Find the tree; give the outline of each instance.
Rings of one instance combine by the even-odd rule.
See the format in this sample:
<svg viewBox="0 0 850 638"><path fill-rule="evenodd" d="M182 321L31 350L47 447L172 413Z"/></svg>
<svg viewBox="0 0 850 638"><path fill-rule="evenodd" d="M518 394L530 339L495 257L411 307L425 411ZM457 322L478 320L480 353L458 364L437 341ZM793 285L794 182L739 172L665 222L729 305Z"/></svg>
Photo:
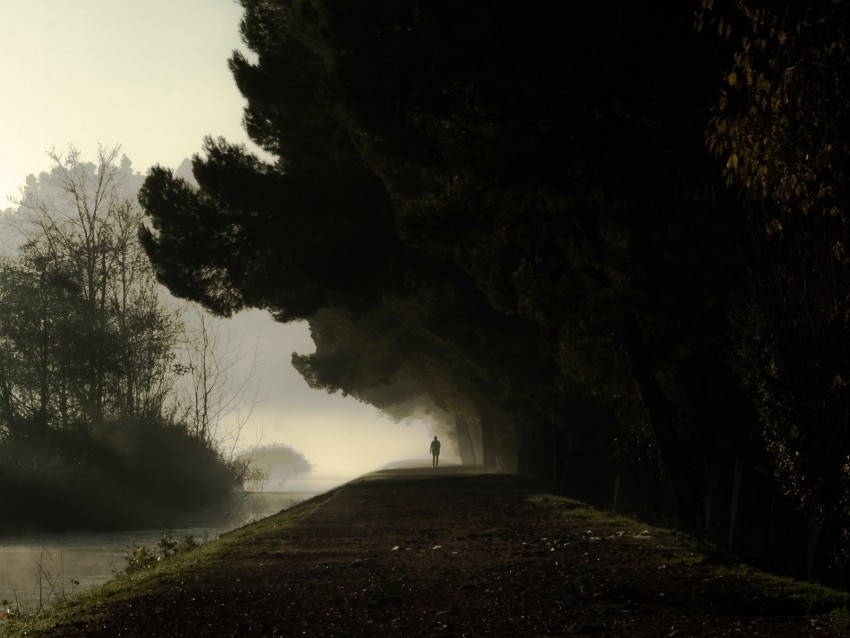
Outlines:
<svg viewBox="0 0 850 638"><path fill-rule="evenodd" d="M269 165L240 148L210 139L193 162L197 190L159 166L149 173L140 198L152 221L141 237L161 279L172 291L225 315L247 305L269 309L279 320L307 319L320 343L315 355L295 359L305 377L319 387L343 390L368 401L388 401L394 388L409 399L422 390L442 409L464 411L463 423L480 423L484 460L559 481L579 443L597 466L633 463L655 492L664 492L659 509L677 511L682 527L698 529L713 474L731 475L736 452L712 428L713 419L739 422L724 349L728 343L728 311L739 264L727 241L735 229L730 219L715 215L710 198L714 181L701 139L715 51L693 36L689 7L671 9L612 0L578 8L562 3L534 4L500 0L483 12L465 3L441 4L380 0L364 3L245 0L242 33L258 61L236 54L230 62L236 82L248 101L245 119L249 135L277 159ZM711 407L705 415L688 408L692 403ZM718 381L700 385L701 376L715 375Z"/></svg>
<svg viewBox="0 0 850 638"><path fill-rule="evenodd" d="M741 192L748 239L749 288L753 299L741 313L736 352L741 374L759 410L760 428L786 493L808 514L814 529L821 526L842 550L845 571L850 553L850 464L850 397L847 383L850 373L850 343L847 320L850 315L850 261L847 256L850 185L846 168L850 143L848 120L850 45L846 22L847 2L797 2L778 8L768 3L749 1L732 5L703 2L702 24L714 26L723 35L738 42L707 138L708 147L724 162L727 183Z"/></svg>
<svg viewBox="0 0 850 638"><path fill-rule="evenodd" d="M309 473L313 465L299 452L286 445L274 445L272 446L260 446L241 457L243 461L264 477L264 483L274 491L282 490L286 481L299 475Z"/></svg>
<svg viewBox="0 0 850 638"><path fill-rule="evenodd" d="M3 422L8 432L15 436L30 436L44 431L48 426L60 424L67 425L79 416L72 397L77 371L70 356L76 331L85 329L81 323L82 313L76 297L76 288L59 272L39 269L32 263L17 264L9 262L4 264L0 273L0 290L4 311L0 324L0 341L2 349Z"/></svg>
<svg viewBox="0 0 850 638"><path fill-rule="evenodd" d="M601 393L576 372L592 367L612 390L611 401L627 397L640 409L628 419L651 425L656 441L679 441L690 425L663 418L646 383L639 394L624 384L628 379L610 372L624 366L619 346L648 341L655 357L630 357L653 367L634 371L633 378L648 380L663 373L674 379L701 357L705 367L715 358L708 343L722 344L725 325L720 279L708 274L735 268L718 240L693 249L694 235L723 239L728 230L700 201L712 181L701 174L701 109L695 106L704 85L693 83L693 68L676 62L706 56L690 38L688 8L675 12L610 2L586 8L522 7L513 2L499 2L485 16L467 7L423 7L417 3L371 3L368 11L334 2L320 2L308 14L295 2L287 34L311 48L325 63L321 70L329 95L366 165L381 177L394 207L394 224L403 240L435 262L451 261L498 312L525 317L539 326L543 348L561 369L546 385L597 399ZM682 458L680 442L659 448L687 527L698 526L700 506L690 460ZM664 39L666 47L647 49L642 40ZM636 72L638 67L667 69L657 76ZM622 331L625 324L639 329L640 340L624 339L636 330ZM565 422L564 414L548 414L549 423ZM253 77L244 64L237 68L237 77ZM690 350L689 362L679 356Z"/></svg>
<svg viewBox="0 0 850 638"><path fill-rule="evenodd" d="M128 160L117 161L117 149L100 152L97 164L83 162L78 152L71 148L65 157L52 153L52 171L30 178L13 219L22 236L15 254L0 262L0 386L0 489L13 496L1 526L46 528L56 525L98 527L153 525L220 502L240 486L244 466L222 457L208 420L202 430L193 429L180 412L176 390L182 368L177 365L184 329L176 306L166 298L136 237L142 216L134 197L135 175ZM216 401L215 391L206 399Z"/></svg>
<svg viewBox="0 0 850 638"><path fill-rule="evenodd" d="M240 441L241 433L254 407L257 396L247 397L255 368L256 352L246 371L238 373L237 368L243 361L245 354L241 353L223 324L196 304L189 307L182 351L186 359L179 364L189 380L184 385L188 401L186 409L188 425L192 434L208 445L227 452L231 460Z"/></svg>
<svg viewBox="0 0 850 638"><path fill-rule="evenodd" d="M175 317L167 310L156 290L152 271L135 238L142 214L129 193L131 174L128 163L117 165L118 147L100 151L97 164L84 163L76 149L70 148L65 157L52 152L53 170L26 188L19 204L19 227L28 239L20 250L37 270L55 273L75 288L80 304L78 311L85 326L72 343L74 361L79 363L75 399L94 424L102 423L105 417L138 418L159 414L168 391L161 378L168 375L168 357L177 333Z"/></svg>

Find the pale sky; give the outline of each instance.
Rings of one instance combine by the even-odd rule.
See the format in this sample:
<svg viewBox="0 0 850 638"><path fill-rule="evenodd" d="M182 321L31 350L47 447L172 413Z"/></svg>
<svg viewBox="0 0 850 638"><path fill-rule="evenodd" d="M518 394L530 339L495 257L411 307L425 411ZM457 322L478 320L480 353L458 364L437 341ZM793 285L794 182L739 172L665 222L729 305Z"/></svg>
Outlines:
<svg viewBox="0 0 850 638"><path fill-rule="evenodd" d="M1 208L7 208L6 195L16 195L27 174L50 168L46 153L53 148L62 151L70 142L87 157L95 155L99 143L110 148L118 143L140 173L156 163L177 168L181 160L199 151L205 134L222 135L235 142L248 141L240 125L243 102L226 65L232 50L243 47L238 30L242 8L231 0L0 0L0 177Z"/></svg>
<svg viewBox="0 0 850 638"><path fill-rule="evenodd" d="M16 196L27 175L50 170L47 152L75 146L87 161L95 159L98 146L111 147L119 144L137 172L145 173L155 163L176 169L182 160L200 151L204 135L223 136L231 142L249 143L241 126L243 101L226 66L233 49L244 49L237 30L243 9L233 0L0 0L0 210L13 206L6 197ZM234 321L234 328L257 346L263 397L246 429L246 444L262 435L261 444L287 443L314 463L316 478L347 479L395 460L422 457L425 464L431 431L428 423L396 424L378 415L376 409L355 401L310 390L289 363L291 351L310 352L313 347L305 326L283 326L256 312ZM448 444L444 449L447 462L453 460Z"/></svg>

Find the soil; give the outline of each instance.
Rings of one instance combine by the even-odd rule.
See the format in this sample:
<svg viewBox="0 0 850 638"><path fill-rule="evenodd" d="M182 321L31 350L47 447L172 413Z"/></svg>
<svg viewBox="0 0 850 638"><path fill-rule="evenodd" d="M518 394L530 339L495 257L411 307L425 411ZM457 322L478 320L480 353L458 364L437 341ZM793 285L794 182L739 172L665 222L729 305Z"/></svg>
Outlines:
<svg viewBox="0 0 850 638"><path fill-rule="evenodd" d="M310 636L314 637L533 636L837 636L827 604L819 609L746 570L719 567L717 557L677 534L592 514L567 500L545 495L539 487L514 476L458 467L386 470L345 485L294 508L295 524L284 524L286 513L234 533L226 555L214 555L139 588L131 597L104 594L95 614L69 620L36 635L69 638L78 636L137 637Z"/></svg>

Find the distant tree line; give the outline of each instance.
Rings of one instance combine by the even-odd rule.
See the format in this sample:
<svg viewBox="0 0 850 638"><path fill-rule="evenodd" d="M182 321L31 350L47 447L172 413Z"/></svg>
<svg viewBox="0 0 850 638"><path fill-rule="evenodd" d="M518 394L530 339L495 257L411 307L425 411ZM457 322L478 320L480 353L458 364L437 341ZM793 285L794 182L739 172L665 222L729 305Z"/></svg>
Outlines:
<svg viewBox="0 0 850 638"><path fill-rule="evenodd" d="M271 164L221 139L210 139L192 164L198 188L158 166L150 171L139 197L151 221L140 237L161 281L175 293L225 316L246 306L267 309L280 321L307 320L317 352L292 358L310 385L352 395L390 411L427 402L453 415L460 458L540 477L601 505L667 521L797 574L840 575L850 551L850 434L848 416L850 286L847 253L848 49L845 2L774 4L756 1L653 3L461 2L301 0L243 0L242 34L257 61L235 52L229 64L247 103L244 120L249 136L276 159Z"/></svg>
<svg viewBox="0 0 850 638"><path fill-rule="evenodd" d="M227 499L241 484L247 465L223 458L210 434L215 417L181 401L177 391L183 377L198 370L192 358L179 355L186 339L186 326L174 303L168 303L136 236L144 215L135 198L140 178L116 149L102 149L96 163L85 162L74 148L64 155L52 154L52 170L28 181L14 216L4 220L19 239L17 251L0 259L0 487L4 501L0 532L23 529L124 528L153 525L171 525ZM206 378L194 388L220 397L221 389Z"/></svg>

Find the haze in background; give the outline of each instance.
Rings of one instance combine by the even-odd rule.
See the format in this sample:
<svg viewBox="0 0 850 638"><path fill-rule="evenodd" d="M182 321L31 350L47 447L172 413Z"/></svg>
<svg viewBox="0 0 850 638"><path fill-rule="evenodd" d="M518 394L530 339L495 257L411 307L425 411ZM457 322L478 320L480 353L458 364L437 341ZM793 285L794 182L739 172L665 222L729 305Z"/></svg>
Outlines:
<svg viewBox="0 0 850 638"><path fill-rule="evenodd" d="M306 477L287 480L284 489L290 491L325 489L397 460L421 459L422 465L430 465L429 445L435 431L429 419L409 419L397 423L382 415L376 408L349 397L312 390L290 364L291 352L307 353L315 350L307 325L302 323L285 325L274 322L264 311L255 310L239 314L233 323L244 340L243 371L249 368L251 345L257 344L258 361L254 376L257 380L257 399L248 426L243 433L243 447L284 443L301 453L314 465L313 471ZM437 432L445 443L440 462L460 462L439 425Z"/></svg>
<svg viewBox="0 0 850 638"><path fill-rule="evenodd" d="M257 151L241 127L243 102L226 64L234 48L244 50L238 33L242 10L234 0L179 0L113 1L3 0L0 4L0 82L5 96L0 101L0 211L12 206L7 197L17 195L28 174L49 170L52 164L45 153L54 148L61 153L70 143L79 149L87 161L95 159L98 146L110 147L119 144L138 172L158 164L176 169L184 159L200 151L204 135L222 136ZM242 340L257 351L256 390L258 399L242 432L242 446L285 444L302 453L315 467L310 475L287 484L286 489L323 489L399 459L419 458L427 465L431 425L426 419L397 424L379 414L375 408L350 399L311 390L290 365L290 353L314 350L306 325L278 325L263 312L244 313L229 324L235 341ZM443 446L445 462L456 460L450 445Z"/></svg>

